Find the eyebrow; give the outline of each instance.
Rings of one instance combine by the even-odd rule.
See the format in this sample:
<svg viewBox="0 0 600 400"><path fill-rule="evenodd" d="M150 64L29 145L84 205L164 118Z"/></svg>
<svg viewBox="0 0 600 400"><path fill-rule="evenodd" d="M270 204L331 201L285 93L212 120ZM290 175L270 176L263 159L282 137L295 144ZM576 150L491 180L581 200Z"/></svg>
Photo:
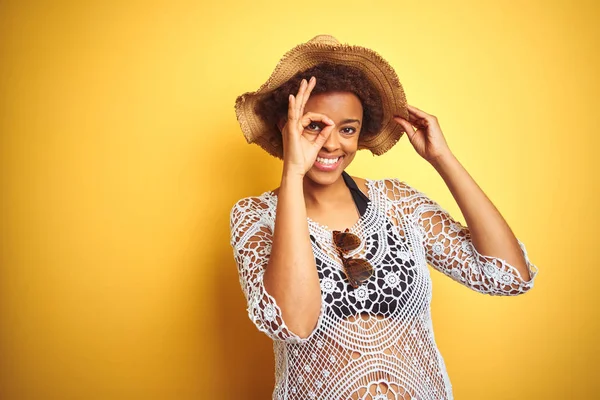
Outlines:
<svg viewBox="0 0 600 400"><path fill-rule="evenodd" d="M360 124L360 120L356 119L345 119L341 121L340 124L343 124L352 123L356 122Z"/></svg>

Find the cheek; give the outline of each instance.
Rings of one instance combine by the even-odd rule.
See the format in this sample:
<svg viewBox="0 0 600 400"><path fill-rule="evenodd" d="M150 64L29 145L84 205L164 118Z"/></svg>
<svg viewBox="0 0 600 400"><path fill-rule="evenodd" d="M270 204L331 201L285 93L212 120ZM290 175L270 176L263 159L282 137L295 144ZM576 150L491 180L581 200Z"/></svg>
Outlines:
<svg viewBox="0 0 600 400"><path fill-rule="evenodd" d="M359 136L354 136L351 138L349 138L345 141L344 146L346 151L349 152L356 152L358 149Z"/></svg>
<svg viewBox="0 0 600 400"><path fill-rule="evenodd" d="M348 166L353 160L355 158L356 152L353 153L345 157L344 162L345 166Z"/></svg>

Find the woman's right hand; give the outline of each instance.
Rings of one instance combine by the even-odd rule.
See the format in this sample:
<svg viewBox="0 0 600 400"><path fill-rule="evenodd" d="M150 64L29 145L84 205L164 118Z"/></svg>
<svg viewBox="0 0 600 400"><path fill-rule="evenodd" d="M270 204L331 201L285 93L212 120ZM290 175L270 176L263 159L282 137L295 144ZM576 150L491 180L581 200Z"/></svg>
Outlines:
<svg viewBox="0 0 600 400"><path fill-rule="evenodd" d="M304 108L312 90L316 83L316 78L312 77L308 83L304 78L300 85L299 90L295 98L291 93L289 97L288 117L285 125L282 130L284 161L284 173L296 173L304 176L312 167L320 150L333 130L334 123L330 118L323 114L309 112L304 115ZM324 127L319 130L315 130L305 129L314 122L320 122Z"/></svg>

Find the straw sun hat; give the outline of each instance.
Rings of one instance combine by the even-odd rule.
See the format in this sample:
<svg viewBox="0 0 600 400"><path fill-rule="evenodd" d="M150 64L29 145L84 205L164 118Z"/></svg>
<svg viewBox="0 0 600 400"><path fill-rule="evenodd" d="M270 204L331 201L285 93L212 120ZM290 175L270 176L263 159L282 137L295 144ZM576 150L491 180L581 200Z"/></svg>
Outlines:
<svg viewBox="0 0 600 400"><path fill-rule="evenodd" d="M364 47L340 43L337 39L329 35L318 35L309 41L296 46L285 54L279 61L270 77L257 91L244 93L236 99L235 108L237 118L243 133L248 143L256 143L273 156L283 159L283 144L281 134L278 128L263 121L255 111L255 107L260 100L298 73L323 62L348 65L360 69L378 92L382 100L383 118L381 129L371 135L360 135L358 149L369 149L374 155L381 155L390 149L405 133L401 125L393 120L394 114L408 120L408 112L406 98L403 88L394 70L387 61L374 51Z"/></svg>

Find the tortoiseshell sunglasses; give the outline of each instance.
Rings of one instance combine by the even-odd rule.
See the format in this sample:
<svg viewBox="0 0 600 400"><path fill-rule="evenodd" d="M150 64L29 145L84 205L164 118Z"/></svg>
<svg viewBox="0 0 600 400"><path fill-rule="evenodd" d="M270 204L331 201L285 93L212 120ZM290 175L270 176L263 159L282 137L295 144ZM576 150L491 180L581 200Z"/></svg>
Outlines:
<svg viewBox="0 0 600 400"><path fill-rule="evenodd" d="M370 278L373 273L373 267L367 260L363 259L345 258L344 254L356 249L359 247L361 242L358 236L350 232L347 228L344 232L338 231L333 231L333 242L342 260L346 277L353 288L356 289Z"/></svg>

